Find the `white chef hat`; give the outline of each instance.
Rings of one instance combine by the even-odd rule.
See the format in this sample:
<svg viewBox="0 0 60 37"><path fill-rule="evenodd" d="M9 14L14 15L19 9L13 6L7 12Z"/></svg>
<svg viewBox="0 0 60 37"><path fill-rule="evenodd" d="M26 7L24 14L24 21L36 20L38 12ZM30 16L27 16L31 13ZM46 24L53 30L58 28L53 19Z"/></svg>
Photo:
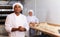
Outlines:
<svg viewBox="0 0 60 37"><path fill-rule="evenodd" d="M13 4L13 8L14 10L14 6L18 4L21 8L23 11L23 5L20 3L18 2Z"/></svg>
<svg viewBox="0 0 60 37"><path fill-rule="evenodd" d="M34 11L33 10L29 10L28 13L31 12L32 12L33 16L34 15Z"/></svg>

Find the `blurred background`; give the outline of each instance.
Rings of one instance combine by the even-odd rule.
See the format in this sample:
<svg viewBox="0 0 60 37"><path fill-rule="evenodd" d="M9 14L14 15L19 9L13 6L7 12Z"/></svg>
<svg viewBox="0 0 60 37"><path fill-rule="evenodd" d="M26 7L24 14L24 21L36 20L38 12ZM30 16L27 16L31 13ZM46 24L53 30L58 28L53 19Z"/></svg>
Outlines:
<svg viewBox="0 0 60 37"><path fill-rule="evenodd" d="M60 25L60 0L0 0L0 37L8 37L8 35L4 28L4 25L6 17L8 14L13 13L12 4L16 3L14 2L19 2L23 4L24 8L24 11L23 9L22 14L26 15L27 17L28 13L28 10L32 9L33 11L34 9L34 15L36 15L39 19L40 22L45 22L49 23L58 24Z"/></svg>

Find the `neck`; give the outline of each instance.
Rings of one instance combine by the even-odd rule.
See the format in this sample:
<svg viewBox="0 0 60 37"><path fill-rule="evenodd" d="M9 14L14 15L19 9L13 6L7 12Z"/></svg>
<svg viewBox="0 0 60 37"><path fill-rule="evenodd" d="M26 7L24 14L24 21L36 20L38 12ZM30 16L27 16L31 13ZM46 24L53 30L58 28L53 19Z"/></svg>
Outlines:
<svg viewBox="0 0 60 37"><path fill-rule="evenodd" d="M21 14L16 12L14 13L18 16Z"/></svg>

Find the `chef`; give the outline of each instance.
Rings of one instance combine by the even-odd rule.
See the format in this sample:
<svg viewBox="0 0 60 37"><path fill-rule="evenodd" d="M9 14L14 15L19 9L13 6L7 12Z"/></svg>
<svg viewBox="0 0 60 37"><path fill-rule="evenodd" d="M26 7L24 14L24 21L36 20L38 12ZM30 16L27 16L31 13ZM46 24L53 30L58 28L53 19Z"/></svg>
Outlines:
<svg viewBox="0 0 60 37"><path fill-rule="evenodd" d="M28 14L27 18L29 24L32 24L33 27L35 24L39 23L39 21L37 17L35 16L34 15L34 11L33 10L29 10L28 12L29 16ZM30 36L33 37L35 34L35 30L30 28ZM30 27L31 25L29 25Z"/></svg>
<svg viewBox="0 0 60 37"><path fill-rule="evenodd" d="M9 33L9 37L25 37L25 32L29 30L29 25L28 25L26 16L20 13L23 9L23 5L21 3L17 2L18 3L13 4L14 13L9 14L6 19L5 26L6 31Z"/></svg>
<svg viewBox="0 0 60 37"><path fill-rule="evenodd" d="M28 23L39 23L39 21L37 17L35 16L34 15L34 11L33 10L29 10L28 12L29 16L28 14L27 19Z"/></svg>

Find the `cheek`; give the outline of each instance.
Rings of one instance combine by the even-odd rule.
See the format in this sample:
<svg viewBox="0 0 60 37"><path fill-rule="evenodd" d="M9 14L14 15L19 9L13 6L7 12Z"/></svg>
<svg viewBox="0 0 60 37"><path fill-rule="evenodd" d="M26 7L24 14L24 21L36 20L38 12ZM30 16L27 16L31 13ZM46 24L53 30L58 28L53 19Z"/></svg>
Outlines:
<svg viewBox="0 0 60 37"><path fill-rule="evenodd" d="M18 11L21 11L23 9L18 8Z"/></svg>
<svg viewBox="0 0 60 37"><path fill-rule="evenodd" d="M17 11L17 8L14 8L14 11Z"/></svg>

